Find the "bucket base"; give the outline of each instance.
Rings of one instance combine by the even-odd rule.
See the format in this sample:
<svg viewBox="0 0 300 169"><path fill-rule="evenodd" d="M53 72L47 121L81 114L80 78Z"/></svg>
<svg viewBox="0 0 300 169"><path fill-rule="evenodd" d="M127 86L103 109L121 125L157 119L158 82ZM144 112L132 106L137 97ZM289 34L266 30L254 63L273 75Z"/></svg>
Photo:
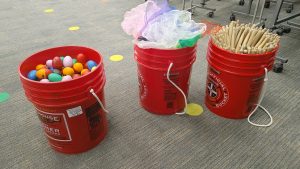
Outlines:
<svg viewBox="0 0 300 169"><path fill-rule="evenodd" d="M71 149L73 150L69 149L67 150L65 149L61 149L53 145L49 142L51 148L60 153L67 154L77 154L81 153L86 152L97 146L99 143L103 141L108 132L108 123L106 119L105 118L104 127L103 125L103 130L100 135L98 139L97 140L96 139L94 143L89 145L85 147L83 147L80 149L75 149L77 150Z"/></svg>
<svg viewBox="0 0 300 169"><path fill-rule="evenodd" d="M150 108L149 108L141 103L139 104L148 112L152 114L159 115L164 115L162 116L167 115L173 115L177 112L160 112L154 111Z"/></svg>
<svg viewBox="0 0 300 169"><path fill-rule="evenodd" d="M237 116L234 116L228 115L233 113L227 113L223 112L225 113L217 112L216 112L214 108L210 107L208 103L206 101L205 103L206 107L213 113L221 117L228 119L236 119L236 120L240 119L244 119L248 117L249 116L239 116L241 115Z"/></svg>

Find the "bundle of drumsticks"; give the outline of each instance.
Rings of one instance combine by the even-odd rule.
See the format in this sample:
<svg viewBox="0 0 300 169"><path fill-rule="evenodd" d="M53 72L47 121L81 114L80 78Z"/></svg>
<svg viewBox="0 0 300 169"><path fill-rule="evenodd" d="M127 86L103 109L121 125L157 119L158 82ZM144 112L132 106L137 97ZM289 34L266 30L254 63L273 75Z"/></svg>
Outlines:
<svg viewBox="0 0 300 169"><path fill-rule="evenodd" d="M214 44L223 49L228 50L234 53L253 54L260 54L272 51L276 48L279 42L280 38L277 34L271 33L268 29L264 28L265 29L256 27L256 25L252 24L239 24L239 21L232 21L229 25L223 26L220 30L215 33L212 33L211 36Z"/></svg>

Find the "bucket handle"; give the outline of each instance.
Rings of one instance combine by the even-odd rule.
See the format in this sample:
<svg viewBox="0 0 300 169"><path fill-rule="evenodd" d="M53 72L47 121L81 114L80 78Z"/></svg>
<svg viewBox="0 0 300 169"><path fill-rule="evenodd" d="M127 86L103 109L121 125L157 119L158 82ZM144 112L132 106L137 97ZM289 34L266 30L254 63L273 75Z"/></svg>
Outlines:
<svg viewBox="0 0 300 169"><path fill-rule="evenodd" d="M102 108L107 114L108 112L107 108L106 110L101 101L94 91L93 87L91 90L90 88L90 93L93 95L100 105L101 109Z"/></svg>
<svg viewBox="0 0 300 169"><path fill-rule="evenodd" d="M180 91L184 98L185 104L185 106L183 112L178 112L174 114L180 115L184 115L185 114L185 110L187 107L187 99L185 94L180 88L180 87L175 84L170 78L170 71L173 65L173 62L171 62L168 68L167 73L167 79L176 89Z"/></svg>
<svg viewBox="0 0 300 169"><path fill-rule="evenodd" d="M264 85L262 91L262 93L259 99L259 101L254 110L249 114L248 118L248 122L253 125L259 127L268 127L272 125L273 121L273 119L271 115L268 111L267 109L260 105L263 99L266 92L267 85L268 79L268 69L266 68L263 69L265 70ZM257 108L261 108L270 118L270 122L267 124L258 124L253 122L252 123L250 119L251 117L257 109Z"/></svg>

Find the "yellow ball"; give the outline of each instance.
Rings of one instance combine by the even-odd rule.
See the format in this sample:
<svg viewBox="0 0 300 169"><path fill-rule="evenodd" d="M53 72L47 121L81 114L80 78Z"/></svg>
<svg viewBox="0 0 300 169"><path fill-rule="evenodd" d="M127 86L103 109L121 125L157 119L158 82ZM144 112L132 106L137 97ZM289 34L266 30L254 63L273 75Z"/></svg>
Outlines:
<svg viewBox="0 0 300 169"><path fill-rule="evenodd" d="M92 66L91 72L93 72L97 67L95 65L93 68Z"/></svg>
<svg viewBox="0 0 300 169"><path fill-rule="evenodd" d="M36 70L41 70L39 69L47 68L47 66L42 64L40 64L36 66Z"/></svg>
<svg viewBox="0 0 300 169"><path fill-rule="evenodd" d="M76 63L73 65L73 69L76 70L74 71L79 73L83 70L83 66L82 63Z"/></svg>
<svg viewBox="0 0 300 169"><path fill-rule="evenodd" d="M36 77L39 79L46 79L51 72L49 69L41 68L43 69L38 70L36 73Z"/></svg>
<svg viewBox="0 0 300 169"><path fill-rule="evenodd" d="M70 67L65 67L63 70L63 75L68 75L72 76L74 74L74 70Z"/></svg>

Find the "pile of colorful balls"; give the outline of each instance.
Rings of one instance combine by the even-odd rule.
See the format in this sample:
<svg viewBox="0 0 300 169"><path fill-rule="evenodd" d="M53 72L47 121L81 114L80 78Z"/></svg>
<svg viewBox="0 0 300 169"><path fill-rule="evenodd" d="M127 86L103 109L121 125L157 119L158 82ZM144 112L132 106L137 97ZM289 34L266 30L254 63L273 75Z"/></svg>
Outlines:
<svg viewBox="0 0 300 169"><path fill-rule="evenodd" d="M27 77L32 80L39 81L44 83L51 82L55 82L66 81L79 78L79 77L83 76L96 69L97 65L96 61L91 60L87 60L87 57L83 54L81 53L76 56L76 58L72 58L71 56L60 57L56 56L52 60L48 60L47 59L46 64L39 64L37 65L35 70L31 70L28 74Z"/></svg>

